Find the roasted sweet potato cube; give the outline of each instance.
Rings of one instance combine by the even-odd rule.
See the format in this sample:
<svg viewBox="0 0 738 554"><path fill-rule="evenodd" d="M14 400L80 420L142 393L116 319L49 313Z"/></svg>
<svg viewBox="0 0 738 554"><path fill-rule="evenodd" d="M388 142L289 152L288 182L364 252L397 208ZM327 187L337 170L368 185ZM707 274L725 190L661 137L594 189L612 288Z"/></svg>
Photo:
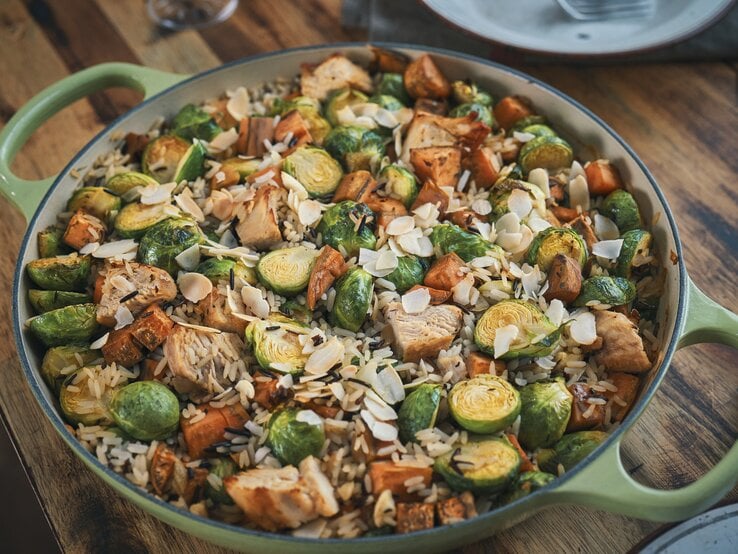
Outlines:
<svg viewBox="0 0 738 554"><path fill-rule="evenodd" d="M446 192L441 189L437 184L432 181L426 181L422 187L411 208L413 210L427 203L431 203L437 207L442 215L443 215L448 207L449 201L449 197Z"/></svg>
<svg viewBox="0 0 738 554"><path fill-rule="evenodd" d="M582 276L581 269L578 262L569 257L562 254L557 254L554 258L549 269L548 278L548 288L544 294L544 298L550 302L554 299L558 299L565 304L571 303L576 299L580 292L582 284Z"/></svg>
<svg viewBox="0 0 738 554"><path fill-rule="evenodd" d="M338 251L327 245L325 245L321 250L314 264L309 279L306 298L306 305L310 310L314 310L317 303L325 292L326 293L335 281L348 270L342 255Z"/></svg>
<svg viewBox="0 0 738 554"><path fill-rule="evenodd" d="M549 209L557 219L562 223L567 223L577 218L580 214L575 208L571 208L562 206L553 206Z"/></svg>
<svg viewBox="0 0 738 554"><path fill-rule="evenodd" d="M332 201L335 203L346 200L351 200L357 202L366 202L369 197L377 189L377 183L370 172L365 170L359 170L347 174L343 177L338 187L334 193Z"/></svg>
<svg viewBox="0 0 738 554"><path fill-rule="evenodd" d="M508 96L500 100L494 108L494 114L496 122L503 128L508 130L512 127L514 123L523 118L535 114L532 109L528 100L518 96Z"/></svg>
<svg viewBox="0 0 738 554"><path fill-rule="evenodd" d="M116 330L110 332L107 342L101 349L106 362L109 364L114 363L129 368L144 359L144 353L134 339L129 326Z"/></svg>
<svg viewBox="0 0 738 554"><path fill-rule="evenodd" d="M500 160L490 147L480 147L471 154L470 165L471 176L478 188L489 188L497 181L501 167Z"/></svg>
<svg viewBox="0 0 738 554"><path fill-rule="evenodd" d="M238 154L261 157L265 154L267 150L264 141L267 140L272 141L274 137L274 131L273 118L269 117L248 117L242 119L239 125L239 136L235 146Z"/></svg>
<svg viewBox="0 0 738 554"><path fill-rule="evenodd" d="M408 293L422 288L428 291L430 295L430 305L437 305L442 304L446 302L450 299L452 295L451 291L437 289L422 285L415 285L409 289L408 288Z"/></svg>
<svg viewBox="0 0 738 554"><path fill-rule="evenodd" d="M281 173L281 168L278 164L274 166L270 166L261 170L255 172L251 174L246 178L246 183L253 184L258 181L260 182L264 176L269 175L270 177L267 181L273 180L278 186L282 186Z"/></svg>
<svg viewBox="0 0 738 554"><path fill-rule="evenodd" d="M383 491L389 489L395 497L406 500L415 498L415 493L408 492L405 482L414 478L421 477L423 485L426 487L430 486L432 474L432 467L420 467L406 466L390 461L378 461L370 464L369 470L369 474L372 481L372 488L373 494L378 495Z"/></svg>
<svg viewBox="0 0 738 554"><path fill-rule="evenodd" d="M456 147L446 146L415 148L410 151L410 159L416 174L422 182L428 181L432 181L440 186L456 186L461 170L461 149Z"/></svg>
<svg viewBox="0 0 738 554"><path fill-rule="evenodd" d="M584 383L576 383L568 387L573 397L571 413L566 430L568 432L586 430L601 426L604 420L604 405L598 404L590 404L587 400L596 398L601 399L605 397L592 390L590 386Z"/></svg>
<svg viewBox="0 0 738 554"><path fill-rule="evenodd" d="M396 533L403 534L433 528L434 524L434 505L430 503L398 503L396 509Z"/></svg>
<svg viewBox="0 0 738 554"><path fill-rule="evenodd" d="M612 398L611 409L611 417L613 422L619 422L624 419L634 402L639 388L640 380L637 376L631 374L618 372L609 373L609 381L619 389L614 392L609 391L603 394L608 398Z"/></svg>
<svg viewBox="0 0 738 554"><path fill-rule="evenodd" d="M304 144L311 143L313 139L310 133L308 125L300 113L296 110L292 110L282 116L274 131L274 138L276 142L284 142L291 132L292 134L291 138L288 144L289 148L294 148Z"/></svg>
<svg viewBox="0 0 738 554"><path fill-rule="evenodd" d="M130 132L125 135L125 153L131 156L132 159L136 159L142 152L150 140L147 134L139 134Z"/></svg>
<svg viewBox="0 0 738 554"><path fill-rule="evenodd" d="M516 435L510 433L505 435L509 441L518 452L521 458L520 472L532 471L536 470L535 465L531 462L526 453L521 446Z"/></svg>
<svg viewBox="0 0 738 554"><path fill-rule="evenodd" d="M254 401L265 409L272 410L281 403L286 400L291 396L291 389L285 389L278 386L278 380L274 379L264 380L256 379L253 384L255 389Z"/></svg>
<svg viewBox="0 0 738 554"><path fill-rule="evenodd" d="M404 72L404 81L405 87L411 97L416 98L423 98L442 99L451 95L451 87L449 82L436 65L432 58L428 54L424 54L408 64Z"/></svg>
<svg viewBox="0 0 738 554"><path fill-rule="evenodd" d="M324 404L319 404L314 401L309 401L305 402L301 402L302 407L307 410L311 410L320 416L324 418L328 418L333 419L339 414L340 408L336 406L328 406Z"/></svg>
<svg viewBox="0 0 738 554"><path fill-rule="evenodd" d="M473 210L464 208L464 209L457 210L446 214L445 219L462 228L468 230L476 218L478 221L484 221L485 217L473 211Z"/></svg>
<svg viewBox="0 0 738 554"><path fill-rule="evenodd" d="M97 304L101 301L103 294L103 286L105 282L105 276L102 274L98 274L96 278L94 283L93 296L93 302Z"/></svg>
<svg viewBox="0 0 738 554"><path fill-rule="evenodd" d="M161 308L158 304L152 304L137 316L134 321L130 326L130 330L134 339L149 350L154 350L163 343L171 331L174 325L173 321Z"/></svg>
<svg viewBox="0 0 738 554"><path fill-rule="evenodd" d="M212 105L213 110L210 114L214 121L223 129L229 129L237 125L238 121L231 115L227 108L229 98L221 98Z"/></svg>
<svg viewBox="0 0 738 554"><path fill-rule="evenodd" d="M622 180L617 167L613 165L607 160L599 159L586 164L584 168L587 179L589 191L592 195L607 195L617 189L623 188Z"/></svg>
<svg viewBox="0 0 738 554"><path fill-rule="evenodd" d="M238 184L240 180L240 174L235 168L224 164L215 174L213 174L210 180L210 184L211 190L217 190L234 186Z"/></svg>
<svg viewBox="0 0 738 554"><path fill-rule="evenodd" d="M62 240L68 245L76 250L80 250L83 247L94 242L101 243L104 241L106 233L106 226L100 219L81 210L77 210L72 216L69 221Z"/></svg>
<svg viewBox="0 0 738 554"><path fill-rule="evenodd" d="M369 46L374 57L371 63L370 69L375 72L390 73L403 73L410 60L409 57L402 53L373 46Z"/></svg>
<svg viewBox="0 0 738 554"><path fill-rule="evenodd" d="M467 372L470 379L471 378L483 374L494 374L500 376L506 369L506 363L501 360L495 360L491 357L480 352L471 352L467 358L466 363Z"/></svg>
<svg viewBox="0 0 738 554"><path fill-rule="evenodd" d="M200 410L206 413L204 418L192 422L197 416L190 418L180 417L180 425L190 458L197 459L212 455L217 455L215 449L210 447L216 443L223 441L226 428L240 429L249 419L249 415L239 403L218 408L208 405L200 405Z"/></svg>
<svg viewBox="0 0 738 554"><path fill-rule="evenodd" d="M282 236L277 219L275 207L276 203L277 187L271 186L261 186L257 191L253 199L241 206L235 211L238 222L235 226L235 231L241 243L250 247L261 250L267 249L282 241Z"/></svg>
<svg viewBox="0 0 738 554"><path fill-rule="evenodd" d="M425 285L437 289L451 291L455 285L459 283L464 277L463 268L466 267L462 259L455 253L451 252L442 256L435 261L426 274L423 281Z"/></svg>
<svg viewBox="0 0 738 554"><path fill-rule="evenodd" d="M417 112L423 112L436 115L444 116L448 114L449 108L447 100L436 100L428 98L420 98L415 101L414 110Z"/></svg>
<svg viewBox="0 0 738 554"><path fill-rule="evenodd" d="M365 202L375 213L377 217L377 225L380 227L385 227L394 219L401 216L407 215L407 210L402 202L396 199L387 197L381 197L373 195Z"/></svg>

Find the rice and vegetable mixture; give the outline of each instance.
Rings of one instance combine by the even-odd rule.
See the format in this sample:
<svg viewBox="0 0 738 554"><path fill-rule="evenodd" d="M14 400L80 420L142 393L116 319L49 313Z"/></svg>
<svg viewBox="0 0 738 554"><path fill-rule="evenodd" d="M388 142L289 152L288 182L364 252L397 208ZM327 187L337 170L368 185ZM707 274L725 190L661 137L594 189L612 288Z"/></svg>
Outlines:
<svg viewBox="0 0 738 554"><path fill-rule="evenodd" d="M72 433L104 464L146 490L199 515L250 527L311 537L344 537L409 532L458 521L510 502L550 483L589 454L626 415L654 358L660 272L638 208L614 164L602 159L581 163L554 125L523 97L494 98L494 83L449 82L428 54L413 60L377 49L370 72L338 53L301 71L301 76L250 89L238 88L198 106L185 105L171 121L155 121L148 132L115 137L111 152L76 173L79 183L57 225L38 234L39 258L28 264L29 300L39 314L27 323L31 333L48 348L40 371L57 396Z"/></svg>

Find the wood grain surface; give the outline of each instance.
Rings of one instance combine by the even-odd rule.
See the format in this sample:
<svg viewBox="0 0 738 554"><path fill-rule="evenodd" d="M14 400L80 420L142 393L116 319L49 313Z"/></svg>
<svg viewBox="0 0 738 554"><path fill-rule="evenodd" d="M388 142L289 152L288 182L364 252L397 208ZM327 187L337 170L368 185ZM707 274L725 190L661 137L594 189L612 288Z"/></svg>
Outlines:
<svg viewBox="0 0 738 554"><path fill-rule="evenodd" d="M693 279L709 295L732 310L738 310L735 276L738 272L738 187L736 63L711 63L630 65L625 62L615 65L589 66L559 65L518 66L583 102L626 139L654 174L675 213L684 246L684 254ZM104 61L127 61L175 72L197 72L254 53L309 44L364 39L363 34L341 28L339 0L244 0L231 20L210 29L173 34L157 30L146 16L143 1L97 0L1 0L0 13L0 125L36 93L69 73ZM5 201L0 199L0 241L6 254L0 258L0 278L6 292L0 301L0 376L0 408L59 544L67 552L104 551L217 552L221 550L167 526L133 506L97 480L63 444L43 416L24 381L12 335L10 319L10 291L17 251L24 231L24 218ZM643 483L665 488L679 487L695 480L721 458L738 435L738 375L734 351L716 346L696 346L678 353L661 389L642 418L626 438L623 451L627 467ZM464 553L501 552L623 552L660 527L656 524L583 508L554 507L507 531L463 549ZM49 120L30 140L13 165L20 177L37 178L57 172L80 147L108 122L140 100L139 94L114 88L81 100ZM727 499L738 500L737 489Z"/></svg>

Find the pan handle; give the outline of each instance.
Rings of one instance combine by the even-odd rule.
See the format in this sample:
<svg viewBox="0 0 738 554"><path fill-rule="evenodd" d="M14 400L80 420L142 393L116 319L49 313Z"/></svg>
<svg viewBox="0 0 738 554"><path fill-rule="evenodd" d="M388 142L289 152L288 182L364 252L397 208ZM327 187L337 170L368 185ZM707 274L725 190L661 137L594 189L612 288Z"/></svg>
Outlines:
<svg viewBox="0 0 738 554"><path fill-rule="evenodd" d="M734 444L723 459L702 477L692 484L673 490L661 490L642 485L633 479L623 465L620 456L620 437L608 449L571 479L552 491L555 501L582 505L643 519L662 522L678 521L690 518L706 510L724 497L738 481L738 444ZM690 278L689 282L685 323L678 344L679 348L698 343L718 343L738 348L738 316L714 302L698 289Z"/></svg>
<svg viewBox="0 0 738 554"><path fill-rule="evenodd" d="M64 78L40 92L14 114L0 133L0 192L18 207L29 221L45 194L57 177L53 176L38 180L28 180L17 177L11 170L11 165L17 153L34 131L53 115L76 100L102 89L112 87L129 87L144 93L146 99L183 80L189 76L169 73L128 63L106 63L91 67Z"/></svg>

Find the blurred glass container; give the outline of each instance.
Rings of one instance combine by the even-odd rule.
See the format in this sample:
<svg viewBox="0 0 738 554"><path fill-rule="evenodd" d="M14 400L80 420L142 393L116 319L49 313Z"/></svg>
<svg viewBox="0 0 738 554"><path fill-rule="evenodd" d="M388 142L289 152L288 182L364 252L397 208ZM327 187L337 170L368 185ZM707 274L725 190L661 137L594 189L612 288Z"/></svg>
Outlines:
<svg viewBox="0 0 738 554"><path fill-rule="evenodd" d="M238 4L238 0L148 0L147 9L150 17L159 26L172 30L195 29L207 27L224 21L232 15Z"/></svg>

